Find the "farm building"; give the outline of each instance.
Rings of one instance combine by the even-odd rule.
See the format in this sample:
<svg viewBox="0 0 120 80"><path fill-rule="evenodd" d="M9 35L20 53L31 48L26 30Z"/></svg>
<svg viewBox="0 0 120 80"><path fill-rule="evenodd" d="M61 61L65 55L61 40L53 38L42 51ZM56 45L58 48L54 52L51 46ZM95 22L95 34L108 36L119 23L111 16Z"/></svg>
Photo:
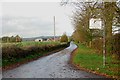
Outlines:
<svg viewBox="0 0 120 80"><path fill-rule="evenodd" d="M45 42L50 41L54 41L54 37L43 37L39 38L35 38L34 41L39 42L43 42L44 41ZM59 41L60 39L60 37L56 37L55 40L55 41Z"/></svg>
<svg viewBox="0 0 120 80"><path fill-rule="evenodd" d="M39 38L34 40L37 42L41 42L46 41L49 39L45 38Z"/></svg>
<svg viewBox="0 0 120 80"><path fill-rule="evenodd" d="M42 42L44 40L41 38L37 39L34 40L37 42Z"/></svg>

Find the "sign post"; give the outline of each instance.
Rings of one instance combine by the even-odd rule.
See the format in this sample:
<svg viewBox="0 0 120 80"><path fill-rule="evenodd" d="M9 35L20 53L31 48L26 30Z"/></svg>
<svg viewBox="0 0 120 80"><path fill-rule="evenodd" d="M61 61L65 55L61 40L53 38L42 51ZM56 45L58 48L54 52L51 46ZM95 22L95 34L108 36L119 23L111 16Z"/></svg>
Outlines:
<svg viewBox="0 0 120 80"><path fill-rule="evenodd" d="M105 37L106 33L105 31L107 30L105 30L104 21L100 19L96 19L92 18L90 20L90 24L89 28L92 29L103 29L103 67L105 67L106 59L106 35Z"/></svg>
<svg viewBox="0 0 120 80"><path fill-rule="evenodd" d="M54 43L55 41L55 15L54 17Z"/></svg>

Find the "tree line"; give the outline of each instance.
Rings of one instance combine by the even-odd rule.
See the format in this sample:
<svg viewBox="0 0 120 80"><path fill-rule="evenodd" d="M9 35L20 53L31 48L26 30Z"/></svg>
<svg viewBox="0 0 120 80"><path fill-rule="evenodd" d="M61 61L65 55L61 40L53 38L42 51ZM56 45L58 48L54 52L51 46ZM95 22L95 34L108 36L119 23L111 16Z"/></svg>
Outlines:
<svg viewBox="0 0 120 80"><path fill-rule="evenodd" d="M2 42L4 43L11 42L21 42L22 40L22 38L18 35L14 36L12 36L10 37L6 36L1 38Z"/></svg>
<svg viewBox="0 0 120 80"><path fill-rule="evenodd" d="M107 54L118 54L119 58L120 56L120 51L119 49L120 45L119 47L120 41L120 32L119 34L120 28L119 30L120 24L120 2L93 2L95 3L91 2L78 2L80 1L73 3L74 6L75 4L75 9L74 14L72 18L73 18L72 22L74 26L74 31L72 35L72 39L77 42L80 43L81 43L89 47L95 48L99 53L102 53L103 49L103 44L105 40L105 47L104 45L106 53ZM103 28L101 29L91 29L89 28L90 22L90 20L91 18L98 19L98 18L102 20L103 26ZM118 29L118 33L114 34L113 33L112 31L113 27L111 26L115 25ZM103 34L104 32L104 36Z"/></svg>

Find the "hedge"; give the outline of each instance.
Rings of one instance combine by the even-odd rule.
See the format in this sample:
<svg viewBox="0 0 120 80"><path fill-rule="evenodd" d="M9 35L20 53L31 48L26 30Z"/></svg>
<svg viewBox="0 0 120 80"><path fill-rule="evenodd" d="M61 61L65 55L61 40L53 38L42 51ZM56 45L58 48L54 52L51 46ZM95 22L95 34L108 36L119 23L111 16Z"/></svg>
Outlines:
<svg viewBox="0 0 120 80"><path fill-rule="evenodd" d="M25 58L31 55L34 55L41 56L45 53L53 51L61 48L65 48L65 47L69 46L69 43L65 43L67 44L58 44L54 45L50 44L49 45L37 46L33 45L33 46L20 47L16 45L7 46L3 46L2 49L2 59L3 67L5 65L7 61L12 62L13 62L18 59L23 58Z"/></svg>

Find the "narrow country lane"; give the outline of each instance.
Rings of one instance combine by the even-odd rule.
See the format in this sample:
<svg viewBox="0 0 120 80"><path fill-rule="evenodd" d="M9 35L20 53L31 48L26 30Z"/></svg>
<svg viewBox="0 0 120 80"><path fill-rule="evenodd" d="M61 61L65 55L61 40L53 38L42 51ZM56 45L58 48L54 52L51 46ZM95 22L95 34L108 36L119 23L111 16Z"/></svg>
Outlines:
<svg viewBox="0 0 120 80"><path fill-rule="evenodd" d="M16 68L11 70L5 71L2 73L4 79L5 78L102 78L102 76L100 76L90 73L88 73L84 71L77 70L71 67L68 63L70 56L71 52L76 48L78 47L73 43L71 42L69 47L61 51L45 57L43 57L37 60L30 62L26 64L24 64Z"/></svg>

